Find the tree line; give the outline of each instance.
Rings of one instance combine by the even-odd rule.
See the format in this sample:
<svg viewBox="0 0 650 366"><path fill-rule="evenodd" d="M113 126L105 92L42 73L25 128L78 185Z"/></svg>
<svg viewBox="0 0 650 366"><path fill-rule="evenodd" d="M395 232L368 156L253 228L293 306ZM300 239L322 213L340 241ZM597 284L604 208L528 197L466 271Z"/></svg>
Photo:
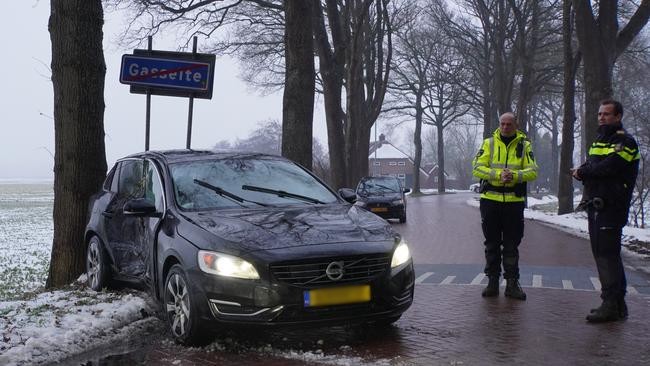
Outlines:
<svg viewBox="0 0 650 366"><path fill-rule="evenodd" d="M594 3L588 0L391 0L213 0L164 2L147 0L105 0L106 11L120 11L130 18L123 39L124 45L142 45L148 37L172 28L185 35L186 47L194 35L206 38L204 51L238 58L247 83L267 92L283 89L280 153L314 170L313 117L315 98L322 98L327 126L327 161L319 160L322 172L333 187L352 187L367 171L371 129L378 119L413 124L414 159L418 170L423 155L422 126L429 125L435 129L435 157L439 166L439 190L445 191L445 170L457 170L459 179L468 179L476 126L488 137L496 128L499 113L515 111L522 129L531 137L545 184L558 193L561 213L573 211L573 186L568 171L594 136L598 100L615 96L626 105L625 126L639 138L643 156L635 207L641 224L648 180L644 169L649 136L648 109L643 104L648 95L648 35L643 30L650 16L650 0L604 0ZM105 67L102 48L104 6L100 0L51 0L49 27L52 44L52 77L54 89L55 163L54 237L48 287L64 285L84 271L84 232L89 198L100 186L106 172L103 117Z"/></svg>

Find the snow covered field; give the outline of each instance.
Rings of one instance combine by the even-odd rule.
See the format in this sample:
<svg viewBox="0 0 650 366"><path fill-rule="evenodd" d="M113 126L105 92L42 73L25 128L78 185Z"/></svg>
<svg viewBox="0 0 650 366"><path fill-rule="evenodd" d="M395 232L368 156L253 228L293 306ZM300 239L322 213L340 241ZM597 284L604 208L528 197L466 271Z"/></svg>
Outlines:
<svg viewBox="0 0 650 366"><path fill-rule="evenodd" d="M0 365L24 365L58 361L102 344L107 344L152 326L158 319L151 316L157 308L148 295L134 290L124 290L117 292L91 292L83 285L84 277L64 290L43 293L42 288L46 280L53 234L52 219L53 192L51 183L37 183L23 184L0 182ZM587 238L585 213L579 213L559 216L553 213L554 197L547 196L541 199L529 198L529 208L525 214L527 218L546 223ZM647 262L648 254L638 254L637 242L650 243L650 230L625 227L624 232L626 246L635 250L625 249L626 255ZM308 360L312 357L323 363L344 364L355 364L354 360L328 360L322 355L298 352L279 356L290 358ZM472 195L467 204L478 206L477 195ZM260 350L264 352L273 353L273 350Z"/></svg>

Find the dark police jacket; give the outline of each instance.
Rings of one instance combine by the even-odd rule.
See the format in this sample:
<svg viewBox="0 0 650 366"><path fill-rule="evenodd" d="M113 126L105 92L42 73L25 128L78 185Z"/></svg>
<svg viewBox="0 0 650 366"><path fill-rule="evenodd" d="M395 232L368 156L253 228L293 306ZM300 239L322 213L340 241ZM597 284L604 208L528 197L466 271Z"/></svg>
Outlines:
<svg viewBox="0 0 650 366"><path fill-rule="evenodd" d="M622 124L604 125L599 126L597 139L590 147L587 160L578 170L578 175L584 183L584 198L589 199L599 198L603 200L604 205L598 212L600 224L623 227L627 222L630 203L637 175L640 156L637 143L634 138L623 129Z"/></svg>

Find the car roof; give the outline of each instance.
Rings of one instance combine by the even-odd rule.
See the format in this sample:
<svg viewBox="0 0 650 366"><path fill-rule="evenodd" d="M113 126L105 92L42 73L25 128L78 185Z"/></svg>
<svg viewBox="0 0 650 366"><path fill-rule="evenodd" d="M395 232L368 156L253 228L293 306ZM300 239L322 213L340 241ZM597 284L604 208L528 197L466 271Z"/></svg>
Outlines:
<svg viewBox="0 0 650 366"><path fill-rule="evenodd" d="M178 149L174 150L152 150L129 155L122 159L135 158L145 158L149 157L156 158L170 164L189 161L211 160L215 160L238 158L244 159L253 157L261 159L276 160L288 160L280 156L253 152L231 151L201 150L185 149Z"/></svg>

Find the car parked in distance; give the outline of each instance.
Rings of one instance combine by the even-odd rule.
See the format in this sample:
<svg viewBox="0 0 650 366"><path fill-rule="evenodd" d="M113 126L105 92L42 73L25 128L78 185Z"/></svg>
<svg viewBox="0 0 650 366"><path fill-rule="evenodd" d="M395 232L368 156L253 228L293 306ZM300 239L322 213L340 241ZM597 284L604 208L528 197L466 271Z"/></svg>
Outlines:
<svg viewBox="0 0 650 366"><path fill-rule="evenodd" d="M115 281L147 288L162 305L172 335L177 342L189 345L209 343L211 332L220 330L220 325L323 325L366 322L389 324L396 321L412 304L414 289L414 269L408 246L386 221L350 203L356 198L353 189L340 189L338 194L304 168L282 157L261 154L233 153L187 150L142 152L120 159L109 172L101 190L93 198L85 236L88 285L98 292Z"/></svg>
<svg viewBox="0 0 650 366"><path fill-rule="evenodd" d="M407 219L407 215L406 211L407 207L405 193L411 192L409 188L404 189L399 179L395 177L385 176L368 176L361 179L356 189L357 199L356 204L361 207L385 219L395 218L399 219L400 223L405 223Z"/></svg>

